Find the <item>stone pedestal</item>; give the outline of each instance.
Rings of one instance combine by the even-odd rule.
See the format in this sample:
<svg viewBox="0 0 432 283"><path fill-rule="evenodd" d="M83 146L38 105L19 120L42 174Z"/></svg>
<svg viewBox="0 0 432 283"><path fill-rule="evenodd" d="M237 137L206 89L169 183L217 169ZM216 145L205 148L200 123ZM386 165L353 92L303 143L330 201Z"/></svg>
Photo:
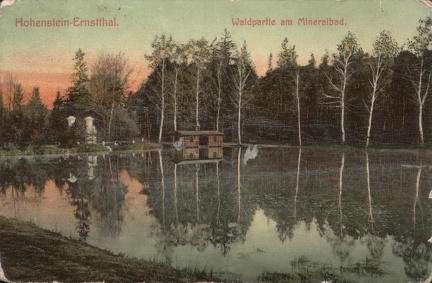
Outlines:
<svg viewBox="0 0 432 283"><path fill-rule="evenodd" d="M86 125L85 136L85 140L86 144L96 144L97 142L97 138L96 136L97 132L95 127L93 124L94 118L90 117L86 117L85 119Z"/></svg>
<svg viewBox="0 0 432 283"><path fill-rule="evenodd" d="M73 126L76 120L77 119L73 116L70 116L66 118L68 122L68 127L69 127Z"/></svg>

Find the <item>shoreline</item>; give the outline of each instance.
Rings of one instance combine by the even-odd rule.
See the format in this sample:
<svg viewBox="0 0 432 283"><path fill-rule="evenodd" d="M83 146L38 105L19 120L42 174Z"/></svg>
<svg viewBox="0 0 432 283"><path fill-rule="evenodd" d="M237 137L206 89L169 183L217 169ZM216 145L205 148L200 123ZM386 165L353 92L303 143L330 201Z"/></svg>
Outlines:
<svg viewBox="0 0 432 283"><path fill-rule="evenodd" d="M51 157L70 156L84 154L108 154L111 152L120 152L137 151L141 151L156 150L162 148L160 145L153 143L136 143L134 144L126 144L120 145L116 148L111 151L101 144L91 145L83 145L76 147L74 147L68 150L51 145L45 145L29 147L25 150L21 150L17 148L4 149L0 149L0 158L5 157L26 157L37 156L39 157L44 156Z"/></svg>
<svg viewBox="0 0 432 283"><path fill-rule="evenodd" d="M23 151L17 148L5 149L0 149L0 159L5 158L41 157L46 157L51 158L56 157L73 156L85 154L108 154L113 153L142 152L165 149L172 146L167 144L143 143L138 143L134 144L123 144L111 151L108 150L100 144L94 145L84 145L72 148L67 153L64 149L49 145L30 147ZM375 152L384 151L420 151L429 150L432 148L427 144L423 146L413 145L380 145L367 147L355 145L323 144L304 145L302 146L285 144L251 143L244 143L240 144L228 142L223 144L223 147L246 147L250 145L257 145L263 148L299 148L312 149L316 148L323 149L335 149L361 151Z"/></svg>
<svg viewBox="0 0 432 283"><path fill-rule="evenodd" d="M59 233L40 228L34 224L0 216L0 255L1 265L8 280L14 282L51 282L55 281L62 282L68 281L81 282L128 282L149 281L168 282L215 281L205 270L189 269L181 270L173 268L165 264L127 257L121 254L115 254L109 251L98 248L84 242L63 236Z"/></svg>

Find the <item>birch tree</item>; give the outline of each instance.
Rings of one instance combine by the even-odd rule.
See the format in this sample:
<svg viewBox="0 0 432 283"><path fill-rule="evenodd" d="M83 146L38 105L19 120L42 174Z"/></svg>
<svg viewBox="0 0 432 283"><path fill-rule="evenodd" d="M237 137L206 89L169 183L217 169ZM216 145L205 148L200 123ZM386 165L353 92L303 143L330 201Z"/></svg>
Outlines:
<svg viewBox="0 0 432 283"><path fill-rule="evenodd" d="M417 29L417 34L408 42L408 47L413 54L415 54L418 60L417 64L412 66L408 66L410 72L409 77L414 89L413 97L418 107L418 124L420 144L424 145L423 115L425 103L430 91L430 87L432 72L432 58L430 49L432 41L432 18L429 17L424 20L420 20Z"/></svg>
<svg viewBox="0 0 432 283"><path fill-rule="evenodd" d="M371 71L370 87L369 98L369 104L367 108L369 115L367 132L366 147L368 147L370 142L370 134L372 126L373 113L376 100L382 88L382 79L384 71L388 68L393 59L396 57L400 50L396 41L391 36L390 32L386 31L382 31L376 39L373 44L373 53L375 57L372 60L370 65Z"/></svg>
<svg viewBox="0 0 432 283"><path fill-rule="evenodd" d="M159 128L158 143L161 144L162 140L163 128L164 124L165 112L165 98L166 84L165 80L166 72L166 64L169 59L173 53L174 49L174 43L171 37L167 37L163 35L159 37L157 35L152 44L153 52L149 55L145 55L145 57L150 63L150 67L154 70L160 68L160 91L159 95L160 101L159 103L155 103L158 108L159 106L160 114L160 123Z"/></svg>
<svg viewBox="0 0 432 283"><path fill-rule="evenodd" d="M326 97L331 99L335 99L341 111L340 116L341 132L342 144L344 145L346 140L345 121L345 117L347 88L349 80L353 73L353 70L351 70L350 66L353 60L354 55L360 50L360 47L355 36L352 32L348 32L348 33L337 47L337 53L333 55L333 68L335 69L337 76L336 80L330 77L328 79L331 85L336 92L336 95L325 95Z"/></svg>
<svg viewBox="0 0 432 283"><path fill-rule="evenodd" d="M301 113L300 100L301 96L300 91L300 71L298 70L296 70L295 77L295 89L294 94L296 102L297 118L298 130L298 134L299 146L303 145L302 144L301 127Z"/></svg>
<svg viewBox="0 0 432 283"><path fill-rule="evenodd" d="M237 124L238 144L242 144L241 133L241 126L242 110L248 101L248 97L244 97L249 93L246 92L250 79L251 75L253 72L252 64L250 60L250 56L247 47L246 42L244 42L243 46L237 54L237 55L233 60L233 69L231 74L231 78L233 87L233 101L235 106L237 110Z"/></svg>
<svg viewBox="0 0 432 283"><path fill-rule="evenodd" d="M173 106L173 123L174 131L177 131L177 127L178 105L178 94L179 82L178 84L180 70L183 65L187 60L185 52L184 53L185 47L182 45L174 44L173 47L174 52L170 58L174 66L174 72L172 80L173 88L172 92Z"/></svg>
<svg viewBox="0 0 432 283"><path fill-rule="evenodd" d="M192 62L196 65L196 75L195 96L195 100L196 104L195 111L195 116L196 130L200 130L199 115L199 104L201 93L201 87L203 73L210 58L211 54L211 47L206 39L202 38L199 40L191 40L188 45L188 51L191 57Z"/></svg>

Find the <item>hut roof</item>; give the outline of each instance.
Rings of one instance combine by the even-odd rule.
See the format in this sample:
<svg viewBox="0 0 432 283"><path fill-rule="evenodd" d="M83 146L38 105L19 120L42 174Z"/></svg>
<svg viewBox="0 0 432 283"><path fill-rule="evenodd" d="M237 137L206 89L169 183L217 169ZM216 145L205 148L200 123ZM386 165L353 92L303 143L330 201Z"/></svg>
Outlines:
<svg viewBox="0 0 432 283"><path fill-rule="evenodd" d="M217 162L224 160L220 158L218 159L200 159L182 160L172 160L175 164L180 165L197 164L215 163L219 163Z"/></svg>
<svg viewBox="0 0 432 283"><path fill-rule="evenodd" d="M177 133L176 134L183 136L221 136L225 135L221 132L217 131L189 131L179 130L175 132Z"/></svg>

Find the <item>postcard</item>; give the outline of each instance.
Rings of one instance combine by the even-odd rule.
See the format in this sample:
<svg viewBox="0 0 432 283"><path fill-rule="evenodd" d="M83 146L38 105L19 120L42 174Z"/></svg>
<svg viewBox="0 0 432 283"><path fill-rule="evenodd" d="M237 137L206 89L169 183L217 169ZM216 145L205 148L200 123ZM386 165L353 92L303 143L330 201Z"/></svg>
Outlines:
<svg viewBox="0 0 432 283"><path fill-rule="evenodd" d="M0 282L9 282L407 282L432 282L432 193L431 188L432 104L432 2L428 0L130 0L1 0L0 5Z"/></svg>

